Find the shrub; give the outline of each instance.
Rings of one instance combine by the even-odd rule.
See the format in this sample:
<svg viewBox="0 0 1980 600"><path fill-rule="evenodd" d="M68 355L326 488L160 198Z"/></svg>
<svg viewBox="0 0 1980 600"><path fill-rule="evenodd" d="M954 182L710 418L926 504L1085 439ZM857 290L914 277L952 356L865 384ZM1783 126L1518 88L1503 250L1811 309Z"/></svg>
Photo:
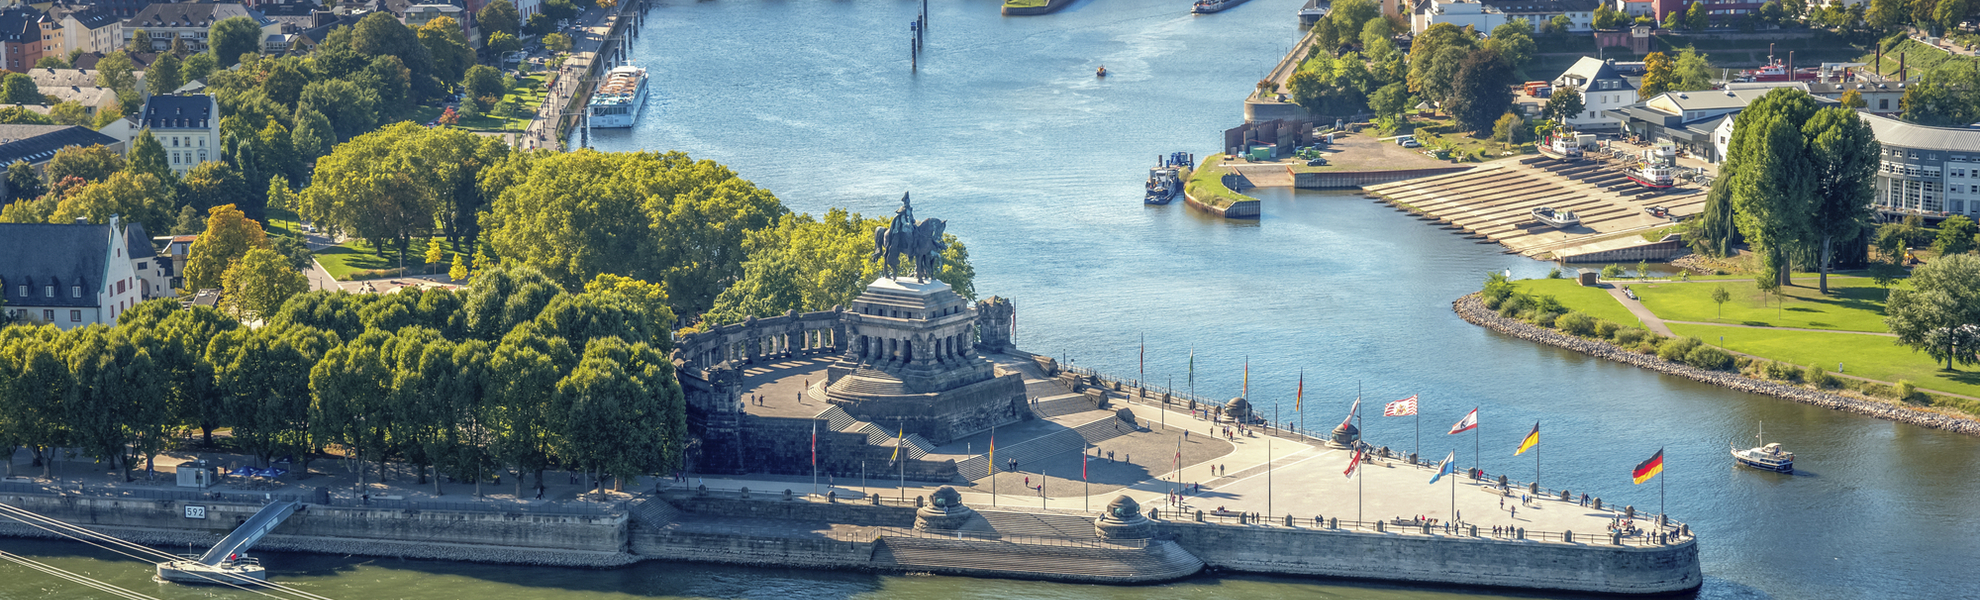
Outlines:
<svg viewBox="0 0 1980 600"><path fill-rule="evenodd" d="M1896 399L1903 401L1915 401L1921 395L1913 383L1908 380L1899 380L1893 390L1893 394Z"/></svg>
<svg viewBox="0 0 1980 600"><path fill-rule="evenodd" d="M1765 368L1765 374L1767 378L1785 382L1793 382L1801 379L1802 373L1800 367L1784 362L1768 362Z"/></svg>
<svg viewBox="0 0 1980 600"><path fill-rule="evenodd" d="M1701 345L1702 341L1695 337L1685 337L1661 343L1657 351L1658 357L1666 361L1681 362L1695 348Z"/></svg>
<svg viewBox="0 0 1980 600"><path fill-rule="evenodd" d="M1601 279L1612 279L1621 276L1623 272L1622 268L1617 264L1611 264L1604 267L1600 273Z"/></svg>
<svg viewBox="0 0 1980 600"><path fill-rule="evenodd" d="M1596 319L1578 311L1573 311L1561 316L1555 320L1555 326L1562 331L1569 334L1582 337L1587 337L1594 333L1596 326Z"/></svg>
<svg viewBox="0 0 1980 600"><path fill-rule="evenodd" d="M1724 370L1733 363L1731 355L1716 347L1704 345L1699 345L1686 354L1683 361L1688 365L1698 368L1712 370Z"/></svg>
<svg viewBox="0 0 1980 600"><path fill-rule="evenodd" d="M1751 358L1743 356L1739 356L1734 358L1734 370L1744 372L1749 366L1753 362Z"/></svg>
<svg viewBox="0 0 1980 600"><path fill-rule="evenodd" d="M1534 323L1543 327L1553 327L1561 314L1554 312L1544 312L1536 311L1537 315L1533 320Z"/></svg>
<svg viewBox="0 0 1980 600"><path fill-rule="evenodd" d="M1612 338L1618 346L1627 348L1635 346L1642 342L1649 332L1640 328L1630 327L1618 329L1613 332Z"/></svg>
<svg viewBox="0 0 1980 600"><path fill-rule="evenodd" d="M1503 301L1504 298L1487 295L1481 295L1481 303L1488 309L1496 311Z"/></svg>
<svg viewBox="0 0 1980 600"><path fill-rule="evenodd" d="M1548 279L1561 279L1563 275L1562 270L1557 267L1550 270L1546 277Z"/></svg>
<svg viewBox="0 0 1980 600"><path fill-rule="evenodd" d="M1613 337L1622 327L1615 323L1604 320L1597 320L1595 326L1595 337L1606 339Z"/></svg>
<svg viewBox="0 0 1980 600"><path fill-rule="evenodd" d="M1864 395L1880 397L1893 397L1893 392L1890 386L1872 382L1861 382L1856 389Z"/></svg>
<svg viewBox="0 0 1980 600"><path fill-rule="evenodd" d="M1819 389L1823 389L1836 386L1836 378L1829 374L1821 367L1812 365L1806 370L1805 377L1806 381Z"/></svg>

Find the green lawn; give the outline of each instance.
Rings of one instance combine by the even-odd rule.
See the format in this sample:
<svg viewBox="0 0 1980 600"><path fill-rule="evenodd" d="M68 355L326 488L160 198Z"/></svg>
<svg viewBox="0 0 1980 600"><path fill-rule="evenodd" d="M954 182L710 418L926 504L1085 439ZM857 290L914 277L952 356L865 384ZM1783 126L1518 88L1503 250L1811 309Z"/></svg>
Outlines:
<svg viewBox="0 0 1980 600"><path fill-rule="evenodd" d="M1980 397L1980 371L1944 372L1928 355L1894 343L1894 338L1860 334L1771 330L1717 326L1671 324L1670 328L1677 334L1697 337L1718 346L1723 335L1723 346L1732 350L1796 364L1805 367L1814 364L1834 372L1840 363L1844 374L1890 382L1910 380L1920 387Z"/></svg>
<svg viewBox="0 0 1980 600"><path fill-rule="evenodd" d="M287 210L271 206L264 209L266 222L263 226L265 232L272 237L287 237L296 235L300 231L299 220L296 214Z"/></svg>
<svg viewBox="0 0 1980 600"><path fill-rule="evenodd" d="M1639 324L1638 319L1608 293L1606 289L1580 286L1574 279L1534 279L1513 282L1517 290L1524 293L1554 296L1564 306L1619 325L1632 326Z"/></svg>
<svg viewBox="0 0 1980 600"><path fill-rule="evenodd" d="M1630 285L1648 309L1667 320L1713 322L1759 326L1882 332L1889 331L1882 321L1886 291L1867 278L1830 276L1830 295L1819 294L1813 279L1796 281L1797 285L1784 288L1786 299L1781 302L1761 294L1751 282L1638 283ZM1721 285L1730 293L1731 299L1723 305L1723 318L1710 296Z"/></svg>
<svg viewBox="0 0 1980 600"><path fill-rule="evenodd" d="M316 251L313 255L333 277L339 280L349 281L399 276L389 271L398 267L397 253L388 249L386 256L380 256L365 240L350 240L343 244ZM438 266L430 266L423 263L427 239L413 239L406 257L408 274L416 275L429 273L443 274L451 264L454 253L450 250ZM366 273L371 271L378 271L381 273Z"/></svg>
<svg viewBox="0 0 1980 600"><path fill-rule="evenodd" d="M1229 172L1220 166L1224 155L1220 153L1206 157L1198 163L1199 167L1190 173L1185 188L1187 194L1199 202L1219 208L1227 207L1237 201L1256 199L1231 190L1223 184L1222 177Z"/></svg>

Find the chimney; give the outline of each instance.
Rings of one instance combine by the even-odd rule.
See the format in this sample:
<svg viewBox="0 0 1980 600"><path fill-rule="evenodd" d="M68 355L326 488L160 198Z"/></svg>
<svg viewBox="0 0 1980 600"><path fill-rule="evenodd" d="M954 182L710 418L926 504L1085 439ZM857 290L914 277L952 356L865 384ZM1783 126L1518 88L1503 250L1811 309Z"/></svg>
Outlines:
<svg viewBox="0 0 1980 600"><path fill-rule="evenodd" d="M1898 81L1904 81L1907 74L1907 70L1905 58L1905 53L1901 52L1899 54L1899 61L1900 65L1896 74Z"/></svg>
<svg viewBox="0 0 1980 600"><path fill-rule="evenodd" d="M1794 69L1794 51L1790 51L1787 60L1786 69L1788 80L1791 82L1799 80Z"/></svg>
<svg viewBox="0 0 1980 600"><path fill-rule="evenodd" d="M1883 50L1880 42L1877 46L1876 54L1875 71L1876 75L1881 76L1881 62L1883 59Z"/></svg>

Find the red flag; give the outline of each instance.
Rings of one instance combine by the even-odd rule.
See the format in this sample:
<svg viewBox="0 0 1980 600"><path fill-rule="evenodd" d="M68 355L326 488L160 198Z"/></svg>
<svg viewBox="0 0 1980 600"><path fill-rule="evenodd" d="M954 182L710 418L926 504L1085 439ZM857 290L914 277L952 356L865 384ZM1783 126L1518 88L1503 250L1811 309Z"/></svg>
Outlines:
<svg viewBox="0 0 1980 600"><path fill-rule="evenodd" d="M1298 386L1296 389L1295 412L1300 412L1302 408L1303 398L1303 368L1300 373Z"/></svg>
<svg viewBox="0 0 1980 600"><path fill-rule="evenodd" d="M1458 422L1453 425L1449 433L1454 434L1474 429L1478 426L1478 409L1474 408Z"/></svg>
<svg viewBox="0 0 1980 600"><path fill-rule="evenodd" d="M811 461L813 466L816 467L817 463L817 425L815 420L814 422L811 437Z"/></svg>
<svg viewBox="0 0 1980 600"><path fill-rule="evenodd" d="M1404 399L1388 403L1384 409L1384 416L1390 417L1399 416L1408 416L1417 414L1417 396L1413 395Z"/></svg>
<svg viewBox="0 0 1980 600"><path fill-rule="evenodd" d="M1087 466L1090 456L1082 452L1081 476L1083 481L1087 480Z"/></svg>
<svg viewBox="0 0 1980 600"><path fill-rule="evenodd" d="M1363 460L1363 451L1358 446L1351 457L1351 463L1344 472L1344 476L1351 477L1355 475L1358 466Z"/></svg>

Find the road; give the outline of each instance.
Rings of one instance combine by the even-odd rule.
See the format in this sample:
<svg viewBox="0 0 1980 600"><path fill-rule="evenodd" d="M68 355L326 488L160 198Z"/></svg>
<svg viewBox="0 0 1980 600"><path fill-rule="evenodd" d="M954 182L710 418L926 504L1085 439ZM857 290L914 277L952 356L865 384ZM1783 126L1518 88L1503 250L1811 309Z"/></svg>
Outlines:
<svg viewBox="0 0 1980 600"><path fill-rule="evenodd" d="M593 60L619 16L616 10L601 7L589 10L579 16L579 25L563 32L572 38L573 46L568 59L558 67L556 84L545 97L543 104L538 107L535 117L524 133L524 148L557 148L556 131L558 118L576 92L583 73L588 71Z"/></svg>

